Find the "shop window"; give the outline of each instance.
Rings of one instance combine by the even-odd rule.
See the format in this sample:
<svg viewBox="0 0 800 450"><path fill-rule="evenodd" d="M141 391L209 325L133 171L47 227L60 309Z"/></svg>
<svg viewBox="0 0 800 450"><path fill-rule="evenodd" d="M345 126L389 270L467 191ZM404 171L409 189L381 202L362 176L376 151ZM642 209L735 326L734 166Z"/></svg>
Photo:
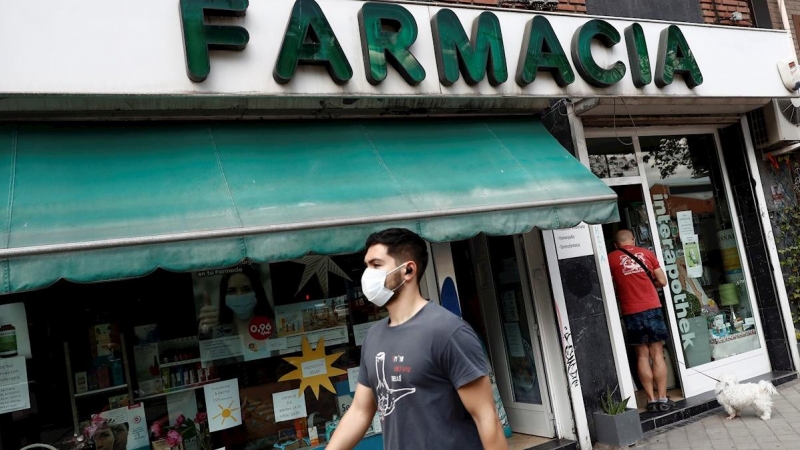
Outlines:
<svg viewBox="0 0 800 450"><path fill-rule="evenodd" d="M35 293L33 300L0 305L4 333L2 362L30 359L44 364L50 354L50 371L35 368L28 362L28 376L48 392L35 395L39 408L35 426L12 436L5 427L17 422L20 413L31 413L30 408L20 408L16 416L1 415L4 443L16 449L27 443L42 442L66 449L74 447L73 432L91 432L97 450L167 449L175 446L176 432L182 436L182 450L281 448L321 448L351 403L360 360L360 346L369 327L387 314L364 299L359 284L363 267L363 253L329 257L312 255L297 261L266 264L255 263L174 275L163 271L138 280L87 285L64 283ZM54 338L28 344L27 322ZM376 418L365 439L380 442L380 422ZM73 298L70 302L49 301L55 298ZM10 345L13 330L15 346Z"/></svg>
<svg viewBox="0 0 800 450"><path fill-rule="evenodd" d="M589 158L590 169L598 178L609 178L630 177L639 176L639 172L638 163L636 159L633 143L629 137L619 138L603 138L587 139L586 141Z"/></svg>
<svg viewBox="0 0 800 450"><path fill-rule="evenodd" d="M760 345L753 313L752 299L747 289L741 261L741 247L734 230L713 135L692 135L685 136L641 137L640 141L645 169L657 224L654 234L661 242L667 276L680 336L675 338L676 346L683 349L688 368L757 349Z"/></svg>

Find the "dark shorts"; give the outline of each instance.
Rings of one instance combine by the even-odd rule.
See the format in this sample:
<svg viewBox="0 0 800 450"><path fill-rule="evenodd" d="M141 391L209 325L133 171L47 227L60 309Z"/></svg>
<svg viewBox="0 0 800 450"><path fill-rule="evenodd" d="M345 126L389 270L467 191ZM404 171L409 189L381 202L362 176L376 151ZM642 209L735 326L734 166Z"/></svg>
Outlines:
<svg viewBox="0 0 800 450"><path fill-rule="evenodd" d="M656 308L629 315L624 315L623 319L627 332L627 341L628 345L637 345L654 343L668 340L669 336L661 308Z"/></svg>

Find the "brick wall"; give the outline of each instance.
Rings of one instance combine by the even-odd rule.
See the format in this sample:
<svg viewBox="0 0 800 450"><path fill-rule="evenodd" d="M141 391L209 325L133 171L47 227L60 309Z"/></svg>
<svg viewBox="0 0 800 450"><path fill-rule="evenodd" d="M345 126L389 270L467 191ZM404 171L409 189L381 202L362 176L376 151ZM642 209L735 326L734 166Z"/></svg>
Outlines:
<svg viewBox="0 0 800 450"><path fill-rule="evenodd" d="M778 0L767 0L768 8L770 12L770 18L774 29L784 29L783 24L780 15L778 7ZM796 0L791 0L786 2L787 4L792 3L800 3L800 1Z"/></svg>
<svg viewBox="0 0 800 450"><path fill-rule="evenodd" d="M699 0L705 23L741 27L754 27L749 0ZM445 2L481 6L497 6L513 8L523 8L516 0L439 0ZM587 14L586 0L560 0L558 12ZM774 28L783 29L777 5L777 0L768 0L771 18ZM800 0L785 0L790 18L792 14L800 15ZM737 22L731 20L732 12L742 12L742 20Z"/></svg>
<svg viewBox="0 0 800 450"><path fill-rule="evenodd" d="M585 0L560 0L558 11L561 12L568 12L585 13L587 12L585 4Z"/></svg>
<svg viewBox="0 0 800 450"><path fill-rule="evenodd" d="M746 27L753 27L749 3L747 0L699 0L705 23ZM521 8L521 6L512 0L448 0L453 3ZM570 13L587 13L585 0L560 0L558 11ZM770 0L770 9L773 14L773 23L781 24L777 10L777 0ZM731 14L736 11L742 12L743 20L736 22L730 20ZM787 4L794 3L800 15L800 0L786 0Z"/></svg>
<svg viewBox="0 0 800 450"><path fill-rule="evenodd" d="M439 0L445 2L452 3L467 4L474 5L499 6L513 8L522 8L524 7L514 0ZM559 0L559 6L557 11L561 12L586 14L585 0Z"/></svg>
<svg viewBox="0 0 800 450"><path fill-rule="evenodd" d="M800 45L798 45L797 30L792 15L800 15L800 0L785 0L786 11L789 19L789 29L792 34L796 51L797 51L800 56ZM768 5L774 29L783 29L783 23L779 12L777 0L769 0Z"/></svg>
<svg viewBox="0 0 800 450"><path fill-rule="evenodd" d="M736 0L700 0L701 9L705 23L710 24L715 24L748 27L752 27L753 25L750 9L748 1ZM736 22L730 20L732 13L736 11L741 12L743 17L742 21Z"/></svg>

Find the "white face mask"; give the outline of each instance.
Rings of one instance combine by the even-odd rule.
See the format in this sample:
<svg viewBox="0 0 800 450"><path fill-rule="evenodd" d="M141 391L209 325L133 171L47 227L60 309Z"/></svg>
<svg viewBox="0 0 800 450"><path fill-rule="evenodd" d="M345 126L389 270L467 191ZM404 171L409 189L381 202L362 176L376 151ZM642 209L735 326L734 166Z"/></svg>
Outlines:
<svg viewBox="0 0 800 450"><path fill-rule="evenodd" d="M365 269L361 281L361 287L364 294L370 302L380 307L384 306L391 298L396 290L404 284L405 280L394 289L388 289L385 285L388 275L409 263L405 263L387 272L381 270L370 268Z"/></svg>
<svg viewBox="0 0 800 450"><path fill-rule="evenodd" d="M250 317L257 304L257 300L254 292L238 295L227 295L225 303L228 308L230 308L236 317L241 320L246 320Z"/></svg>

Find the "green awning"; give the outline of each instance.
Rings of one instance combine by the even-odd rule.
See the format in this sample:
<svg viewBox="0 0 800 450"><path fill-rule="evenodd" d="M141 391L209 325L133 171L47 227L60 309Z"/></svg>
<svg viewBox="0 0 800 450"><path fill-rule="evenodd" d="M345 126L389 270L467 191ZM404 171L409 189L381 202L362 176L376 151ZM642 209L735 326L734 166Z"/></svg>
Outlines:
<svg viewBox="0 0 800 450"><path fill-rule="evenodd" d="M500 120L455 119L207 123L10 125L1 129L0 198L8 199L0 216L6 219L0 247L0 291L6 293L44 287L62 278L83 283L140 276L159 268L187 271L232 265L246 258L255 261L281 261L311 253L330 254L359 251L368 233L391 226L408 227L434 243L463 239L481 232L494 235L522 233L536 227L547 229L571 227L580 222L603 223L619 220L615 194L566 151L536 120L515 118Z"/></svg>

